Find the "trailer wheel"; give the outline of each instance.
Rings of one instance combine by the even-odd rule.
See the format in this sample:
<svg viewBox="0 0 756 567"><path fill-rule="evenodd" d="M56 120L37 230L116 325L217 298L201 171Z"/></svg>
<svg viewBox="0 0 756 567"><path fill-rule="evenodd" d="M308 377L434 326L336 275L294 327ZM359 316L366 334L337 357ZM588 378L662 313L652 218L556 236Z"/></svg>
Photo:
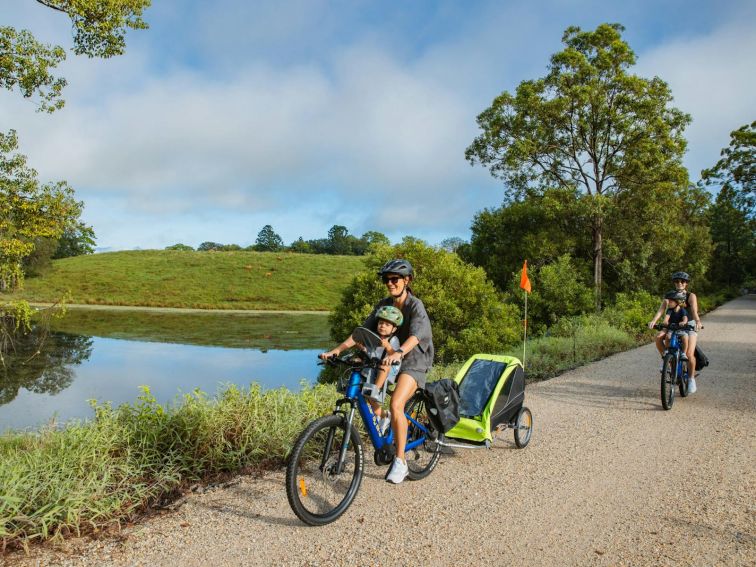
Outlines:
<svg viewBox="0 0 756 567"><path fill-rule="evenodd" d="M527 407L523 406L518 413L515 421L514 438L517 448L523 448L527 446L531 438L533 427L533 420L531 411Z"/></svg>

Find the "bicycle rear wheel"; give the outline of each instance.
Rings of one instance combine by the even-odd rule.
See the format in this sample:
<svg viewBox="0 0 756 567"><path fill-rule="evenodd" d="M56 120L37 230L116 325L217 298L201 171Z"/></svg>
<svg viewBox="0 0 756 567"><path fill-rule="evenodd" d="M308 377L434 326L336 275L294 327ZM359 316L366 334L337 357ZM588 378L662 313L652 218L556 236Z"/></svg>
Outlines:
<svg viewBox="0 0 756 567"><path fill-rule="evenodd" d="M663 367L661 375L661 397L662 405L665 410L670 410L674 402L674 393L676 370L675 357L671 354L666 354L663 360Z"/></svg>
<svg viewBox="0 0 756 567"><path fill-rule="evenodd" d="M679 392L681 397L687 397L688 393L689 378L688 373L688 361L682 361L681 366L682 370L678 380Z"/></svg>
<svg viewBox="0 0 756 567"><path fill-rule="evenodd" d="M523 448L527 446L532 435L533 420L531 411L527 407L523 406L518 413L515 421L514 438L517 448Z"/></svg>
<svg viewBox="0 0 756 567"><path fill-rule="evenodd" d="M408 417L408 436L407 441L408 445L412 442L420 439L424 439L417 447L406 451L405 456L408 467L408 477L412 480L419 480L429 475L438 463L441 453L441 446L438 442L440 435L434 428L430 420L425 399L422 392L417 392L407 403L405 407L405 413Z"/></svg>
<svg viewBox="0 0 756 567"><path fill-rule="evenodd" d="M341 415L330 415L315 420L305 429L296 442L289 458L286 473L286 488L288 501L295 514L304 522L310 525L324 525L334 521L344 513L350 505L358 492L363 474L363 450L359 436L353 425L348 432L345 418ZM338 464L339 454L345 437L349 437L348 449L340 471Z"/></svg>

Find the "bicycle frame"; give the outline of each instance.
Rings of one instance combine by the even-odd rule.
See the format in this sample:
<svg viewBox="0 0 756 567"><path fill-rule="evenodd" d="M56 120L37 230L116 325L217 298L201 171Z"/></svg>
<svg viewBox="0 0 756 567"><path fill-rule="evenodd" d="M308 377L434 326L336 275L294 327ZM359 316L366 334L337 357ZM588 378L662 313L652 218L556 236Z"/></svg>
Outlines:
<svg viewBox="0 0 756 567"><path fill-rule="evenodd" d="M683 351L681 342L678 335L681 330L672 330L669 345L666 352L675 356L675 364L674 368L675 372L674 379L674 383L677 384L678 380L683 377L683 360L680 358Z"/></svg>
<svg viewBox="0 0 756 567"><path fill-rule="evenodd" d="M394 431L390 428L386 436L382 436L376 427L373 412L362 393L362 387L363 379L358 369L353 369L347 386L344 398L337 401L334 413L343 413L347 420L347 430L351 429L354 419L355 410L358 410L369 436L371 443L377 451L394 443ZM405 450L409 451L423 444L426 440L428 432L426 427L405 412L405 416L410 423L417 427L423 432L423 436L416 440L407 442ZM340 449L339 460L339 471L343 466L344 460L349 446L350 436L346 435ZM343 404L349 404L351 408L348 414L340 409ZM329 435L326 454L330 448L332 439Z"/></svg>

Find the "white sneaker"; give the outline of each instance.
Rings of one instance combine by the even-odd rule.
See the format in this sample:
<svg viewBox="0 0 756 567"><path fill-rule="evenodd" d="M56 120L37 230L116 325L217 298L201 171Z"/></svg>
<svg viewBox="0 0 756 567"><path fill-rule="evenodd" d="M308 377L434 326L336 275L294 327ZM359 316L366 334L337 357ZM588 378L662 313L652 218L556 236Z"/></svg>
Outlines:
<svg viewBox="0 0 756 567"><path fill-rule="evenodd" d="M408 475L408 467L405 461L400 460L399 458L395 458L393 462L392 467L388 474L386 478L387 481L392 483L397 484L401 483Z"/></svg>
<svg viewBox="0 0 756 567"><path fill-rule="evenodd" d="M696 392L697 390L696 382L694 377L689 377L688 388L688 394L692 394Z"/></svg>
<svg viewBox="0 0 756 567"><path fill-rule="evenodd" d="M391 423L390 416L390 412L385 412L383 417L379 419L377 425L377 429L381 436L385 436L390 427Z"/></svg>

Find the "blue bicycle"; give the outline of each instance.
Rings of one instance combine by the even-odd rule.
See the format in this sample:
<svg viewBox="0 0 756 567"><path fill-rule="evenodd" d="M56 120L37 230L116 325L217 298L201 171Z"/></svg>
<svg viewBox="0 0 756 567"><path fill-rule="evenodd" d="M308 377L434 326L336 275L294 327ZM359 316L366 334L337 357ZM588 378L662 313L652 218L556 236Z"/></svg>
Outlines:
<svg viewBox="0 0 756 567"><path fill-rule="evenodd" d="M667 325L659 324L654 326L659 330L665 329L671 331L671 337L669 345L664 354L661 375L661 397L662 405L665 410L670 410L674 402L675 386L678 386L681 397L686 397L688 393L689 380L687 359L683 357L684 352L680 334L691 327L687 325Z"/></svg>
<svg viewBox="0 0 756 567"><path fill-rule="evenodd" d="M301 432L289 456L286 473L286 488L288 501L295 514L308 525L323 525L333 522L347 510L356 496L362 481L364 465L363 444L353 418L358 410L374 449L374 460L377 465L388 465L393 461L395 450L393 433L390 428L384 435L378 431L375 417L363 394L366 381L364 369L378 369L381 360L358 356L331 358L326 364L348 367L348 379L339 381L344 397L337 401L333 414L316 419ZM410 480L421 480L432 472L440 458L442 436L434 428L429 418L423 392L419 389L407 402L405 412L408 422L406 457ZM369 347L380 343L378 336L365 328L357 328L352 335L357 342Z"/></svg>

